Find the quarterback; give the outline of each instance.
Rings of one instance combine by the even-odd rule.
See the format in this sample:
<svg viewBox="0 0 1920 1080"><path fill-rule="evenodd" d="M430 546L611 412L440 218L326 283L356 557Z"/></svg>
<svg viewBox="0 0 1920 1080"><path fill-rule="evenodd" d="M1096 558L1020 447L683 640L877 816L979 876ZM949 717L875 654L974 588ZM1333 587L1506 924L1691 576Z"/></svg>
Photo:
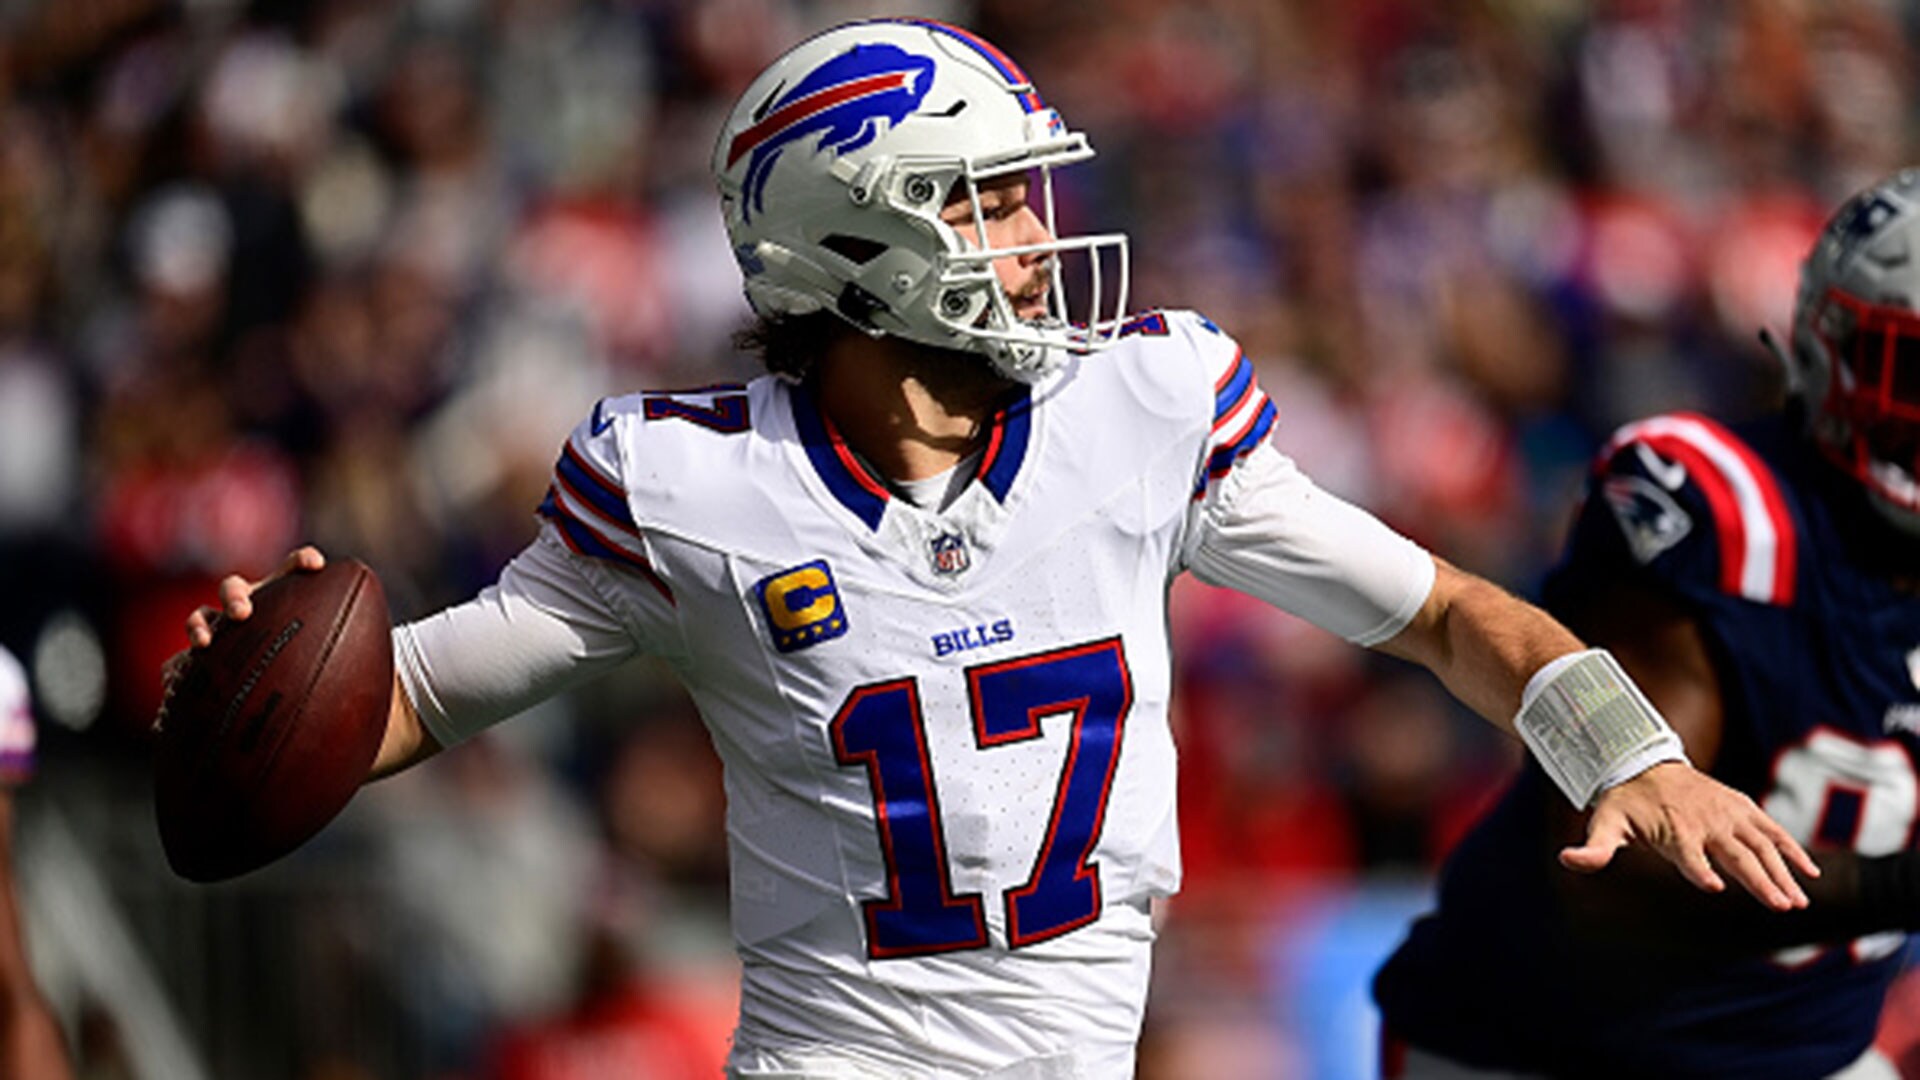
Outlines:
<svg viewBox="0 0 1920 1080"><path fill-rule="evenodd" d="M407 766L546 696L642 653L665 658L695 698L726 771L733 930L745 975L730 1069L738 1077L1117 1077L1131 1075L1148 982L1152 902L1180 885L1166 598L1180 572L1248 592L1354 641L1424 664L1479 713L1525 738L1574 803L1593 809L1591 832L1563 858L1596 869L1629 843L1659 850L1701 889L1724 890L1724 873L1778 910L1806 904L1791 867L1813 872L1801 848L1750 801L1687 765L1678 739L1611 661L1534 608L1438 560L1362 511L1321 491L1268 442L1277 414L1232 338L1199 314L1127 311L1127 238L1056 234L1051 176L1093 154L1007 55L961 28L905 18L845 25L801 43L749 85L721 130L712 160L732 244L757 321L747 337L770 373L749 383L603 400L564 443L535 540L474 600L397 630L395 705L375 775ZM221 611L244 617L250 583L222 582ZM208 641L205 608L189 619L190 641ZM302 548L288 569L318 566L319 552Z"/></svg>

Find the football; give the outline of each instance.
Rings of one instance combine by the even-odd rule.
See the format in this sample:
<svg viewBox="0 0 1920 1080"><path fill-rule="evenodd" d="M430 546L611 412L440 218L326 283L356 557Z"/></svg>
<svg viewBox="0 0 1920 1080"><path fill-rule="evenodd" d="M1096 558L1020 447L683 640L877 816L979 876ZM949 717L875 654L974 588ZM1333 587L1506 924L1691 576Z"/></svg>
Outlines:
<svg viewBox="0 0 1920 1080"><path fill-rule="evenodd" d="M155 756L155 807L162 847L175 873L195 882L215 882L250 872L289 853L317 833L344 808L367 775L385 731L393 684L391 627L383 590L374 572L356 560L342 558L317 572L292 572L254 591L250 618L219 621L210 644L194 652L174 686L160 721Z"/></svg>

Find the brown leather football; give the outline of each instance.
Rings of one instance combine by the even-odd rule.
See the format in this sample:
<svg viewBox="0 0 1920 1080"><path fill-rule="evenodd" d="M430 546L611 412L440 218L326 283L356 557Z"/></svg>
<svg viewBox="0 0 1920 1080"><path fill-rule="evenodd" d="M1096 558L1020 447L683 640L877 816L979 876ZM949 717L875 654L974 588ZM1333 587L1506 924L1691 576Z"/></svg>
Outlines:
<svg viewBox="0 0 1920 1080"><path fill-rule="evenodd" d="M169 697L159 729L155 765L156 814L165 855L176 873L195 882L214 882L246 873L290 853L338 815L365 779L384 734L393 687L391 627L383 589L371 569L355 559L341 559L316 572L293 571L254 592L250 618L220 622L209 645L195 652Z"/></svg>

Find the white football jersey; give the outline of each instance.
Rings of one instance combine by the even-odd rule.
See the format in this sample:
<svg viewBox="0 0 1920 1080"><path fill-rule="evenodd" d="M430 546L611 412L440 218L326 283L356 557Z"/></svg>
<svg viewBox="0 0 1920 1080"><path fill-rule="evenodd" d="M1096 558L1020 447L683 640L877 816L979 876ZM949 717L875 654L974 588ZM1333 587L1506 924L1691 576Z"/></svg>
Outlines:
<svg viewBox="0 0 1920 1080"><path fill-rule="evenodd" d="M773 378L682 393L646 393L603 401L569 439L542 510L546 534L477 604L501 606L518 596L573 628L551 648L569 658L512 688L459 687L515 668L488 660L485 675L462 672L460 609L402 632L401 674L435 737L454 742L500 711L460 706L475 696L516 699L640 650L665 657L692 693L725 766L734 932L746 972L735 1068L793 1068L823 1050L890 1075L968 1076L1029 1061L1044 1075L1129 1075L1148 981L1149 902L1180 884L1166 594L1182 568L1262 594L1367 644L1402 627L1431 587L1432 561L1367 516L1317 491L1268 447L1266 468L1297 496L1278 511L1297 542L1234 539L1220 490L1267 437L1276 415L1234 342L1196 314L1142 316L1113 349L1075 360L998 415L970 482L939 509L900 499L852 453L803 387ZM577 567L584 585L555 584L561 561ZM1234 546L1268 549L1243 560Z"/></svg>

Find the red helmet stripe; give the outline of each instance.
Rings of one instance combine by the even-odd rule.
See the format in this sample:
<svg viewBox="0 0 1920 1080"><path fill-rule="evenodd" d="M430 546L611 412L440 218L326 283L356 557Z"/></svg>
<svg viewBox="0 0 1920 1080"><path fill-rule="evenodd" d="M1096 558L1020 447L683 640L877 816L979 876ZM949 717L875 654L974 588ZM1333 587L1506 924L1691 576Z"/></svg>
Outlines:
<svg viewBox="0 0 1920 1080"><path fill-rule="evenodd" d="M782 131L826 110L862 96L894 89L904 85L908 77L907 72L891 72L866 77L823 89L791 102L735 136L729 145L727 164L729 168L753 148Z"/></svg>

